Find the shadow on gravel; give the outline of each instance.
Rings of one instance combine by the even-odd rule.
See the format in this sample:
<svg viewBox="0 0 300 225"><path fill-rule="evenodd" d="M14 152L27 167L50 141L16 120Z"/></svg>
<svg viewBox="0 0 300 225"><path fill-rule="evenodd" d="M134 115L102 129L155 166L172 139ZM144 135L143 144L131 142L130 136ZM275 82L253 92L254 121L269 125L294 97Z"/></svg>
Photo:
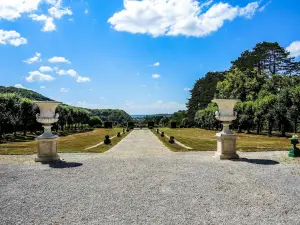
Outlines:
<svg viewBox="0 0 300 225"><path fill-rule="evenodd" d="M267 165L276 165L280 163L278 162L273 160L263 159L253 159L241 158L239 159L234 159L231 161L244 162L250 163L252 164Z"/></svg>
<svg viewBox="0 0 300 225"><path fill-rule="evenodd" d="M59 160L61 161L57 161L49 163L45 163L43 164L48 164L49 166L49 167L53 168L62 169L67 168L71 168L78 167L84 165L81 163L71 162L67 162L63 161Z"/></svg>

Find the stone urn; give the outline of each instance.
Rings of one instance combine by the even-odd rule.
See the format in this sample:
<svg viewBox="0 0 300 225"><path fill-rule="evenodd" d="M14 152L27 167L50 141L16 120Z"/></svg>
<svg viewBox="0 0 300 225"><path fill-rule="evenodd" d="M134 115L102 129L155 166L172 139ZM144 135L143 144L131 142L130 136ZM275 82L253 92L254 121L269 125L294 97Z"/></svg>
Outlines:
<svg viewBox="0 0 300 225"><path fill-rule="evenodd" d="M57 122L59 117L59 115L55 113L56 108L60 103L61 102L49 101L36 101L35 104L39 107L40 111L41 112L36 115L36 118L37 122L41 123L44 128L44 133L36 138L36 139L38 143L38 157L34 160L37 162L47 162L56 161L60 159L57 153L57 146L58 136L52 134L51 130L52 124Z"/></svg>
<svg viewBox="0 0 300 225"><path fill-rule="evenodd" d="M215 114L215 118L220 121L221 121L223 126L223 130L220 132L216 134L217 138L217 151L215 155L216 158L223 159L238 159L239 157L237 153L236 152L236 141L237 135L233 133L230 129L230 126L233 120L237 119L237 112L234 111L234 106L241 100L235 99L215 99L211 101L217 104L219 109Z"/></svg>

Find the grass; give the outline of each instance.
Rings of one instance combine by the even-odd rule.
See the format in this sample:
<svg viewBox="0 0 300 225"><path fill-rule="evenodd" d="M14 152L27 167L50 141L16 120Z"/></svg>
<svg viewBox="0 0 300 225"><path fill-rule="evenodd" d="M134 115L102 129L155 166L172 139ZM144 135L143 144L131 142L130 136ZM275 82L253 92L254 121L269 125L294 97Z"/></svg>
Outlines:
<svg viewBox="0 0 300 225"><path fill-rule="evenodd" d="M86 148L97 144L103 141L106 135L113 136L117 135L118 131L122 133L123 128L116 128L112 129L96 129L90 132L82 133L72 135L59 138L58 145L58 153L79 153L88 152L99 153L104 152L108 150L116 144L123 138L128 134L122 134L122 137L113 139L111 145L106 145L100 146L96 148L88 150L83 150ZM0 155L22 155L37 154L37 144L34 140L30 142L17 142L4 144L0 144Z"/></svg>
<svg viewBox="0 0 300 225"><path fill-rule="evenodd" d="M193 149L189 151L216 151L216 131L206 130L194 128L171 129L169 128L160 128L160 131L164 132L169 136L174 136L176 141L177 140ZM291 145L288 138L278 137L270 137L263 135L249 134L245 134L241 133L243 134L238 134L237 143L237 151L246 152L271 151L288 151ZM186 152L190 150L185 149Z"/></svg>
<svg viewBox="0 0 300 225"><path fill-rule="evenodd" d="M157 133L157 132L153 130L154 131L152 131L163 144L172 151L174 152L178 152L191 151L187 149L182 147L182 146L176 144L176 140L174 145L169 143L169 138L165 137L161 137L161 135Z"/></svg>

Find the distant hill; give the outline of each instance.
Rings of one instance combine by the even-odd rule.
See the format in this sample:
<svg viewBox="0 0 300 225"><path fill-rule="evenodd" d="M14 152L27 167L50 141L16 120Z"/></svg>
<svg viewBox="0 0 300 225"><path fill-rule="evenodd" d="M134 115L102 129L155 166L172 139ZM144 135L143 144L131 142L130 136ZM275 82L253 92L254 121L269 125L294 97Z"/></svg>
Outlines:
<svg viewBox="0 0 300 225"><path fill-rule="evenodd" d="M107 121L116 122L120 124L126 125L128 121L132 121L132 117L124 111L123 110L115 109L90 109L84 108L87 110L94 116L99 116L102 120L103 122ZM13 87L8 87L0 86L0 93L15 93L21 96L22 97L27 98L31 100L38 101L52 101L52 99L46 97L36 92L31 90ZM76 107L72 106L72 107L77 108L82 108L80 107Z"/></svg>
<svg viewBox="0 0 300 225"><path fill-rule="evenodd" d="M164 117L171 117L174 115L172 114L155 114L151 115L131 115L132 118L137 119L149 117L163 116Z"/></svg>
<svg viewBox="0 0 300 225"><path fill-rule="evenodd" d="M0 93L14 93L18 94L23 97L31 100L40 101L51 101L52 99L46 97L34 91L26 89L19 88L13 87L8 87L0 86Z"/></svg>

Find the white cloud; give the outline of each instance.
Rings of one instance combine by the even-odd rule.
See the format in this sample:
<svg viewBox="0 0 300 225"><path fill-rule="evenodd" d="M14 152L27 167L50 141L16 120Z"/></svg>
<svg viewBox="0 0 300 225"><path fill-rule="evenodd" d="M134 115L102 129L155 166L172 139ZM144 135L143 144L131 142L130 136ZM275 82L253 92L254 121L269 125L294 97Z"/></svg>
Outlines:
<svg viewBox="0 0 300 225"><path fill-rule="evenodd" d="M54 24L53 19L52 17L49 17L43 14L42 15L32 14L28 16L30 17L30 18L35 21L40 21L45 22L44 27L43 25L42 31L47 32L55 31L56 29L56 25Z"/></svg>
<svg viewBox="0 0 300 225"><path fill-rule="evenodd" d="M259 8L259 12L263 12L268 5L272 3L272 0L269 1L264 5Z"/></svg>
<svg viewBox="0 0 300 225"><path fill-rule="evenodd" d="M286 48L286 49L289 53L290 51L290 55L293 57L299 57L300 55L300 41L294 41L294 42L290 44L291 45Z"/></svg>
<svg viewBox="0 0 300 225"><path fill-rule="evenodd" d="M19 88L30 90L32 89L27 88L21 84L15 84L14 87Z"/></svg>
<svg viewBox="0 0 300 225"><path fill-rule="evenodd" d="M152 78L157 79L161 78L160 77L160 75L158 74L154 74L153 73Z"/></svg>
<svg viewBox="0 0 300 225"><path fill-rule="evenodd" d="M133 104L126 104L128 102L125 102L125 105L124 109L130 113L141 114L145 114L145 113L149 114L162 113L168 113L186 109L186 105L184 103L170 102L165 102L161 100L160 100L153 103L142 105L131 103Z"/></svg>
<svg viewBox="0 0 300 225"><path fill-rule="evenodd" d="M70 70L66 71L67 74L73 77L78 77L78 73L74 70L72 69L68 69Z"/></svg>
<svg viewBox="0 0 300 225"><path fill-rule="evenodd" d="M42 60L40 59L41 53L36 52L35 55L34 57L33 55L33 57L23 61L24 62L28 64L32 64L36 62L40 62Z"/></svg>
<svg viewBox="0 0 300 225"><path fill-rule="evenodd" d="M19 33L13 30L7 31L0 29L0 45L4 45L9 44L17 47L18 46L22 45L27 44L27 39L23 38ZM1 6L0 9L1 11Z"/></svg>
<svg viewBox="0 0 300 225"><path fill-rule="evenodd" d="M148 86L144 84L140 86L143 87L144 87L144 88Z"/></svg>
<svg viewBox="0 0 300 225"><path fill-rule="evenodd" d="M152 65L155 67L157 67L161 65L159 64L161 63L157 62Z"/></svg>
<svg viewBox="0 0 300 225"><path fill-rule="evenodd" d="M18 18L22 16L20 15L24 13L29 13L34 11L37 10L39 5L43 0L1 0L0 3L0 19L13 20Z"/></svg>
<svg viewBox="0 0 300 225"><path fill-rule="evenodd" d="M70 64L71 62L65 58L63 57L59 57L55 56L51 58L48 60L50 63L66 63Z"/></svg>
<svg viewBox="0 0 300 225"><path fill-rule="evenodd" d="M58 0L55 5L48 9L49 14L53 17L57 19L59 19L63 17L64 15L68 15L71 16L73 14L71 10L72 9L67 8L63 8L61 4L62 0Z"/></svg>
<svg viewBox="0 0 300 225"><path fill-rule="evenodd" d="M88 77L84 77L78 76L77 80L75 81L79 83L89 82L92 80Z"/></svg>
<svg viewBox="0 0 300 225"><path fill-rule="evenodd" d="M40 89L45 89L47 87L43 86L40 86Z"/></svg>
<svg viewBox="0 0 300 225"><path fill-rule="evenodd" d="M68 75L72 77L78 77L78 73L74 70L72 69L68 69L70 70L65 71L67 70L59 70L56 72L57 74L62 76L63 75Z"/></svg>
<svg viewBox="0 0 300 225"><path fill-rule="evenodd" d="M87 8L84 12L86 14L90 13L89 12Z"/></svg>
<svg viewBox="0 0 300 225"><path fill-rule="evenodd" d="M54 70L50 67L48 66L42 66L38 69L42 72L50 72Z"/></svg>
<svg viewBox="0 0 300 225"><path fill-rule="evenodd" d="M184 91L190 91L191 89L186 87L185 86Z"/></svg>
<svg viewBox="0 0 300 225"><path fill-rule="evenodd" d="M42 73L38 71L31 71L33 72L29 72L29 76L27 78L26 76L26 81L31 82L35 82L52 81L56 79L50 75L47 75Z"/></svg>
<svg viewBox="0 0 300 225"><path fill-rule="evenodd" d="M67 75L66 71L64 70L58 70L56 73L61 76L66 75Z"/></svg>
<svg viewBox="0 0 300 225"><path fill-rule="evenodd" d="M154 36L176 36L180 35L189 36L202 37L210 34L216 31L222 27L225 21L231 21L239 16L247 18L251 18L255 13L258 10L259 4L258 2L253 2L244 7L234 6L222 2L211 5L213 1L211 0L203 3L193 0L129 0L124 0L124 9L114 14L108 21L112 26L112 28L118 31L124 31L136 34L136 33L147 34ZM210 6L211 6L206 12L204 9Z"/></svg>
<svg viewBox="0 0 300 225"><path fill-rule="evenodd" d="M68 88L62 88L61 87L60 92L66 93L69 92L70 89Z"/></svg>
<svg viewBox="0 0 300 225"><path fill-rule="evenodd" d="M60 69L57 67L52 68L56 71Z"/></svg>

